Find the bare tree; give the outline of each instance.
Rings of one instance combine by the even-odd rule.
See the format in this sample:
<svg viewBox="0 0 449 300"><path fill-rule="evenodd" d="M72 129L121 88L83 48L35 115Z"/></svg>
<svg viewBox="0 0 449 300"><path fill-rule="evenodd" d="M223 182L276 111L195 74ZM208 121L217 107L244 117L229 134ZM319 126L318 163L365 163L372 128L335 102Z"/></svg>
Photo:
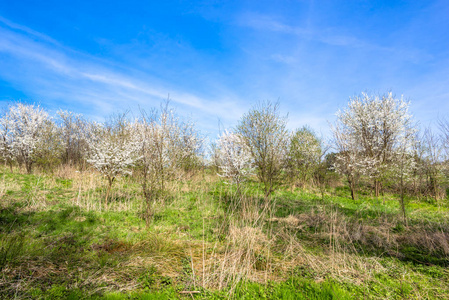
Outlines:
<svg viewBox="0 0 449 300"><path fill-rule="evenodd" d="M59 132L64 149L62 156L62 163L70 165L82 165L85 160L85 153L87 153L89 148L88 142L89 138L89 124L81 115L68 111L59 110L57 114L59 118Z"/></svg>
<svg viewBox="0 0 449 300"><path fill-rule="evenodd" d="M281 182L287 154L289 135L286 128L287 116L280 116L279 107L279 103L272 103L268 101L261 102L256 105L247 113L242 117L237 127L237 132L243 139L250 151L253 158L259 180L264 184L265 198L267 199L274 190L276 186Z"/></svg>
<svg viewBox="0 0 449 300"><path fill-rule="evenodd" d="M415 151L416 149L415 144L417 140L416 137L416 133L413 127L405 129L405 133L396 137L395 143L395 147L392 151L389 167L389 172L394 179L399 182L400 192L400 198L399 200L405 226L408 226L406 211L405 194L405 188L406 182L410 181L414 174L417 164Z"/></svg>
<svg viewBox="0 0 449 300"><path fill-rule="evenodd" d="M444 151L443 142L439 135L434 134L430 127L426 128L422 137L421 142L424 151L421 163L426 175L430 192L433 196L436 201L440 198L440 185L444 177L444 163Z"/></svg>
<svg viewBox="0 0 449 300"><path fill-rule="evenodd" d="M440 137L443 150L442 167L444 174L445 174L446 184L449 177L449 120L447 119L441 119L439 122L440 131L441 133Z"/></svg>
<svg viewBox="0 0 449 300"><path fill-rule="evenodd" d="M439 120L439 125L441 133L441 137L440 137L445 156L445 161L448 162L449 160L449 120L447 119L443 119Z"/></svg>
<svg viewBox="0 0 449 300"><path fill-rule="evenodd" d="M180 159L180 166L183 172L190 175L194 174L197 170L205 165L204 149L205 139L196 128L196 124L190 119L180 123L180 137L178 145L178 149L182 149Z"/></svg>

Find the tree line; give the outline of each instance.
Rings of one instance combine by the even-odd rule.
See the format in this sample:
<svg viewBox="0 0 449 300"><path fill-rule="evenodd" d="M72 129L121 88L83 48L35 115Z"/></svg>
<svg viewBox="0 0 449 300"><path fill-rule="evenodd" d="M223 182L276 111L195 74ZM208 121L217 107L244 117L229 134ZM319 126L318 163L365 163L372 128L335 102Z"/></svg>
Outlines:
<svg viewBox="0 0 449 300"><path fill-rule="evenodd" d="M34 167L50 172L61 165L69 165L82 170L92 168L103 174L107 181L107 190L104 202L106 207L111 188L118 175L137 174L145 201L147 221L151 221L152 205L165 191L167 182L180 179L190 172L210 169L236 186L237 194L241 193L244 182L251 178L262 183L266 200L281 184L293 187L318 187L323 196L325 191L337 185L344 177L350 190L352 199L356 200L359 192L369 190L377 197L385 192L399 193L404 219L406 223L405 198L408 194L417 197L433 198L436 202L447 197L449 172L449 122L445 119L439 119L437 133L429 128L421 129L409 112L410 103L389 93L378 95L362 93L349 99L347 106L336 113L337 119L331 126L332 137L327 141L307 126L292 131L287 129L287 117L280 114L279 103L259 102L243 115L235 127L224 130L215 142L207 143L192 121L180 118L167 102L148 112L141 110L138 118L132 118L126 113L111 116L107 121L100 123L91 121L78 114L60 110L52 117L41 106L16 102L3 109L0 119L0 153L3 163L12 170L17 165L32 174Z"/></svg>

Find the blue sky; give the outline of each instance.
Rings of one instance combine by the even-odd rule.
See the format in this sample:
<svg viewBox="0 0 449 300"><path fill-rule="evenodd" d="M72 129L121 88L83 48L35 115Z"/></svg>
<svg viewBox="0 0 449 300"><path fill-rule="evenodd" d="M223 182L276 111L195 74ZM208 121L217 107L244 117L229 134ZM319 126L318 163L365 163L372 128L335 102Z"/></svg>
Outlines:
<svg viewBox="0 0 449 300"><path fill-rule="evenodd" d="M0 103L19 100L39 103L53 112L62 107L98 120L118 111L156 108L168 95L179 114L192 117L203 132L214 135L218 129L218 120L226 127L235 126L240 117L255 103L263 100L280 101L283 113L289 113L289 128L308 125L325 135L329 133L328 122L334 120L336 110L345 106L349 97L364 91L380 93L390 91L411 101L411 111L422 125L426 125L449 113L449 1L441 1L125 1L0 1Z"/></svg>

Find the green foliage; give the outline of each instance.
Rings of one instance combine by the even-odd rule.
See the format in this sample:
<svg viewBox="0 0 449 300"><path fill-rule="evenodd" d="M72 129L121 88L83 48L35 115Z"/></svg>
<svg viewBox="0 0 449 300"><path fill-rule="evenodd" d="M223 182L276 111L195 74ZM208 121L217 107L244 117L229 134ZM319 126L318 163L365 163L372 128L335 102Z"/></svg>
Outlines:
<svg viewBox="0 0 449 300"><path fill-rule="evenodd" d="M288 179L294 184L298 182L302 187L313 179L312 176L320 163L323 149L322 148L322 143L310 127L305 126L300 129L297 129L292 136L289 145L287 167Z"/></svg>

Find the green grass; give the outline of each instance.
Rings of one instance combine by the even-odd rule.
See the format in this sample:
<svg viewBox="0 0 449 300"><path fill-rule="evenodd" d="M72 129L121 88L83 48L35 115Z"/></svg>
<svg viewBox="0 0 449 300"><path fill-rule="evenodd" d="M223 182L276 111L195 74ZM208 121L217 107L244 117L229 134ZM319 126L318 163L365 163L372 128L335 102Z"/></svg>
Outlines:
<svg viewBox="0 0 449 300"><path fill-rule="evenodd" d="M352 201L347 187L328 190L322 198L318 191L291 190L281 187L273 194L274 209L262 214L263 220L257 223L265 239L273 242L255 242L249 247L230 242L231 226L243 228L255 226L256 222L242 221L238 212L244 205L236 200L236 188L218 179L207 183L202 179L180 182L163 199L154 205L155 215L149 227L145 225L139 183L131 177L119 178L114 186L108 209L103 207L106 183L100 176L87 173L65 178L39 174L29 175L2 169L0 173L0 249L0 298L71 299L192 299L265 299L434 299L449 298L449 254L444 247L449 243L449 206L443 200L438 203L407 198L408 228L403 225L397 195L386 195L375 199L367 193L361 193L356 201ZM202 286L202 273L208 271L202 267L202 261L216 255L217 259L223 259L228 251L239 251L256 260L247 279L222 287ZM265 201L260 183L249 181L242 191L244 201L253 201L261 210ZM182 294L183 291L198 291L197 295Z"/></svg>

